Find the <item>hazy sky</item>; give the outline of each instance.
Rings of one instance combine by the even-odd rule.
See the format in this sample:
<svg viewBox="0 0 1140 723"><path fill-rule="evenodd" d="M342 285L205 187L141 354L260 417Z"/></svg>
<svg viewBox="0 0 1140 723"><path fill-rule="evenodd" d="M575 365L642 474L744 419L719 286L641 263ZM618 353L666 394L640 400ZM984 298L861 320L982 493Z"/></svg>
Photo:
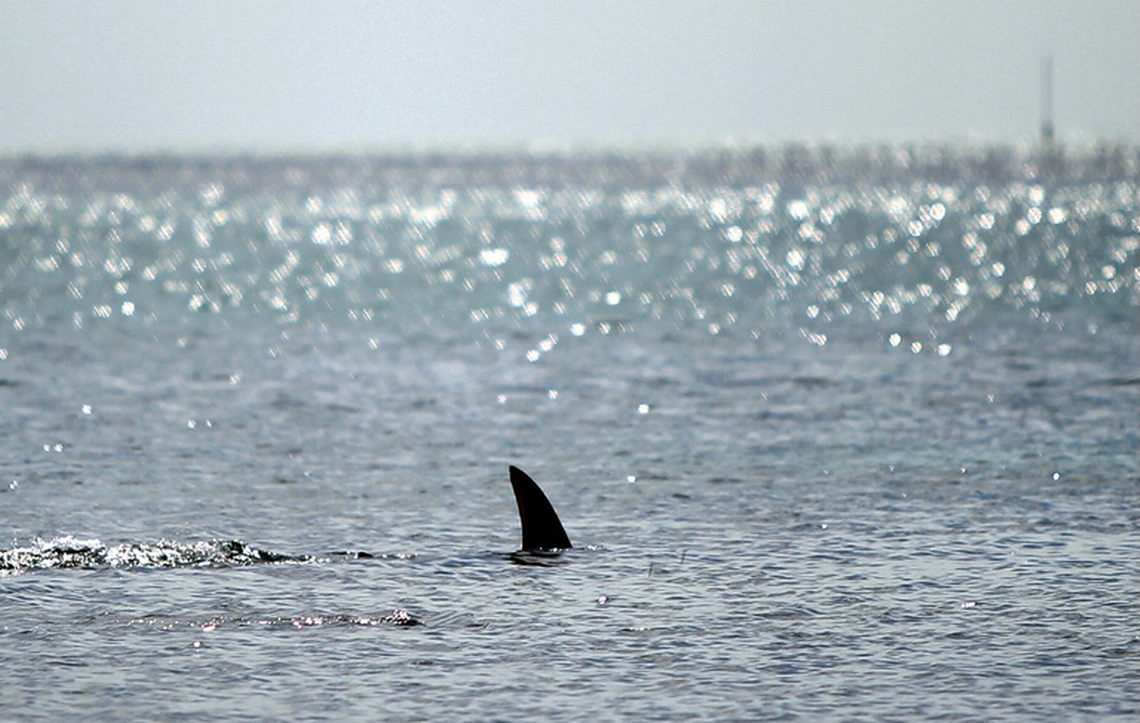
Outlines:
<svg viewBox="0 0 1140 723"><path fill-rule="evenodd" d="M1039 123L1041 58L1050 50L1055 58L1056 121L1060 137L1140 140L1140 0L1085 0L633 1L439 0L270 2L110 0L0 0L0 151L257 149L294 150L436 144L709 142L800 139L1033 138Z"/></svg>

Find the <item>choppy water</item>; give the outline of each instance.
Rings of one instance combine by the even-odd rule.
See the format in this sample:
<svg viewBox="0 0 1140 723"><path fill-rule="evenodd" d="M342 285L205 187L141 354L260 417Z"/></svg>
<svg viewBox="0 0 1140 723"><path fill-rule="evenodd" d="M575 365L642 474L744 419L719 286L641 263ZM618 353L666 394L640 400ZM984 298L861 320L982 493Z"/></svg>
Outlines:
<svg viewBox="0 0 1140 723"><path fill-rule="evenodd" d="M322 720L841 719L1133 720L1140 704L1140 195L1137 150L1107 148L1045 161L1008 149L780 149L627 155L425 155L319 159L11 159L0 162L0 673L4 720ZM519 533L505 467L527 468L558 507L577 548L549 567L512 564Z"/></svg>

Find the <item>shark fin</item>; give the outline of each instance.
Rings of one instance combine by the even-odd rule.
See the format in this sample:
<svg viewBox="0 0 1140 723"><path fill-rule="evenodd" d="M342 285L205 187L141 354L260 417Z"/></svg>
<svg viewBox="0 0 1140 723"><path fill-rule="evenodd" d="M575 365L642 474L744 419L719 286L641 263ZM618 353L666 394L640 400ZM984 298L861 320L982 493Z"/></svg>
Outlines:
<svg viewBox="0 0 1140 723"><path fill-rule="evenodd" d="M522 551L571 549L572 545L557 514L544 493L529 475L516 467L510 466L510 479L518 506L522 531Z"/></svg>

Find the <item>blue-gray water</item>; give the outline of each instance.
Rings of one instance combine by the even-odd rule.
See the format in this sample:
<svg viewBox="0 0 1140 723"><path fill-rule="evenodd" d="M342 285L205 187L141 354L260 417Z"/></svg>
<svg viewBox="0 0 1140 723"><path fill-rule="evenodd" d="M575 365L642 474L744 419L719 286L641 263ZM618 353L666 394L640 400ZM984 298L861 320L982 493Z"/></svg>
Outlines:
<svg viewBox="0 0 1140 723"><path fill-rule="evenodd" d="M794 148L669 154L432 154L339 158L10 159L0 162L0 680L3 720L1134 720L1140 701L1140 195L1136 149L1104 149L1047 161L1010 149ZM545 487L577 547L552 566L512 564L519 531L507 465L521 465Z"/></svg>

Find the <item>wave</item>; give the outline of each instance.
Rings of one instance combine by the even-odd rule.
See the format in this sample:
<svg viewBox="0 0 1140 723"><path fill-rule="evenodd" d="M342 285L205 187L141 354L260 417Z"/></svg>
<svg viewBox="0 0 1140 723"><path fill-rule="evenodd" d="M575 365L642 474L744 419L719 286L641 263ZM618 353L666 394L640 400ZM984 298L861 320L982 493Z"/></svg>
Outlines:
<svg viewBox="0 0 1140 723"><path fill-rule="evenodd" d="M128 620L127 625L155 627L167 631L183 628L212 632L223 628L246 627L296 629L332 626L348 626L363 627L384 626L411 627L423 625L423 621L404 609L398 608L383 616L328 615L276 616L259 618L243 617L216 617L203 620L181 620L158 617L141 617Z"/></svg>
<svg viewBox="0 0 1140 723"><path fill-rule="evenodd" d="M151 543L131 542L109 546L97 539L81 539L68 535L47 540L36 539L28 546L12 548L0 551L0 576L19 574L39 570L63 568L97 569L118 568L232 567L271 563L306 563L317 559L307 555L291 555L260 549L239 540L213 540L187 543L164 539Z"/></svg>

